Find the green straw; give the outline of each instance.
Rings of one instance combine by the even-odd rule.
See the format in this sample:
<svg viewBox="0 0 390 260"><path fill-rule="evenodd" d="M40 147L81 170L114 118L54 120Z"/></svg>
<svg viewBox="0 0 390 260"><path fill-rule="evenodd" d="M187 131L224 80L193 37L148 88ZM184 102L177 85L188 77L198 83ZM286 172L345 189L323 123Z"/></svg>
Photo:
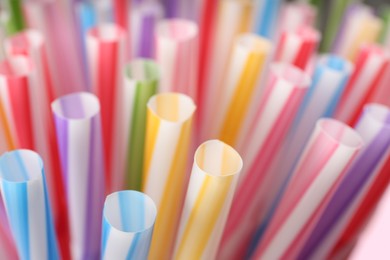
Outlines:
<svg viewBox="0 0 390 260"><path fill-rule="evenodd" d="M137 190L141 190L143 167L146 121L147 103L150 97L156 94L159 76L157 64L150 60L139 59L127 65L126 70L126 79L134 83L129 85L135 85L135 93L133 101L133 108L132 113L130 116L131 127L129 130L129 139L127 153L127 159L125 171L126 185L126 189Z"/></svg>
<svg viewBox="0 0 390 260"><path fill-rule="evenodd" d="M20 0L6 0L6 6L8 7L9 15L9 19L6 26L7 31L8 35L11 35L21 31L25 28L25 24L22 9L22 1Z"/></svg>
<svg viewBox="0 0 390 260"><path fill-rule="evenodd" d="M390 26L390 7L389 5L385 5L387 6L381 7L380 16L383 22L383 25L381 33L379 39L379 43L384 44L386 44L386 42L385 42L389 36Z"/></svg>

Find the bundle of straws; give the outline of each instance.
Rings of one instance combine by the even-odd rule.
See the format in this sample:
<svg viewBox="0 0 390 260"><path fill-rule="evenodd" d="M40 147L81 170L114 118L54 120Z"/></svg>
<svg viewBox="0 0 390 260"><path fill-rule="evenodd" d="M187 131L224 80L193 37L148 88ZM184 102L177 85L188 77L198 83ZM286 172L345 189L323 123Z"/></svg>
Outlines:
<svg viewBox="0 0 390 260"><path fill-rule="evenodd" d="M317 0L293 2L269 0L6 0L0 3L0 191L0 259L266 259L347 259L390 182L390 9L382 6L379 12L358 0Z"/></svg>

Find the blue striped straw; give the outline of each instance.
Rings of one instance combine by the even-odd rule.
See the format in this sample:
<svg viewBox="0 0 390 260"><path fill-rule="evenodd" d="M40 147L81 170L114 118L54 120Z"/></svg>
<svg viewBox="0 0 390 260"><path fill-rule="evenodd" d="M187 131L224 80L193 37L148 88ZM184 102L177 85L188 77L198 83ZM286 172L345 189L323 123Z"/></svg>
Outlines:
<svg viewBox="0 0 390 260"><path fill-rule="evenodd" d="M39 260L52 259L59 259L58 249L47 190L42 158L36 153L29 150L16 150L11 152L6 153L0 157L0 175L1 191L10 226L16 245L20 259L35 259Z"/></svg>
<svg viewBox="0 0 390 260"><path fill-rule="evenodd" d="M281 4L281 0L257 0L257 4L254 16L255 18L253 27L253 31L257 34L266 38L272 39L275 35L277 26L276 25L276 19Z"/></svg>
<svg viewBox="0 0 390 260"><path fill-rule="evenodd" d="M71 244L71 249L72 259L100 259L101 226L104 197L104 171L100 110L100 106L99 101L95 95L84 92L79 92L61 97L52 103L52 107L57 134L57 139L66 193L70 226Z"/></svg>
<svg viewBox="0 0 390 260"><path fill-rule="evenodd" d="M107 196L104 206L103 217L103 225L102 252L101 250L102 259L115 259L119 260L126 259L135 259L140 260L147 259L157 211L155 204L152 199L143 193L131 190L114 192Z"/></svg>

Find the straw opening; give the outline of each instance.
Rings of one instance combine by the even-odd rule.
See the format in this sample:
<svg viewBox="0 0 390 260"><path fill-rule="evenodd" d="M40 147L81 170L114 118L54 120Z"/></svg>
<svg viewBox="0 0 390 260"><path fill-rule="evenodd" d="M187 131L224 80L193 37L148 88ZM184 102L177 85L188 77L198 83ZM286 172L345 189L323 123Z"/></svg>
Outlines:
<svg viewBox="0 0 390 260"><path fill-rule="evenodd" d="M124 36L124 32L119 26L112 24L103 24L93 28L89 31L89 35L101 41L108 42L113 42Z"/></svg>
<svg viewBox="0 0 390 260"><path fill-rule="evenodd" d="M187 120L191 117L194 112L196 107L191 98L183 94L175 93L165 93L159 94L151 97L148 103L148 107L155 115L163 120L174 122L183 122Z"/></svg>
<svg viewBox="0 0 390 260"><path fill-rule="evenodd" d="M184 41L189 40L195 37L198 33L198 29L197 25L193 22L188 20L180 19L168 19L170 20L165 20L160 22L157 26L156 30L158 38L159 37L161 37L178 41Z"/></svg>
<svg viewBox="0 0 390 260"><path fill-rule="evenodd" d="M104 208L104 217L112 227L120 231L134 233L142 232L151 228L154 224L157 213L157 210L155 204L151 198L140 192L129 190L127 191L121 191L113 193L107 196Z"/></svg>
<svg viewBox="0 0 390 260"><path fill-rule="evenodd" d="M339 121L332 119L327 118L325 119L321 119L317 121L317 127L331 139L339 144L353 149L357 149L363 145L363 141L359 134L355 130L343 123Z"/></svg>
<svg viewBox="0 0 390 260"><path fill-rule="evenodd" d="M155 81L158 79L159 75L159 70L158 66L153 60L143 59L137 59L132 62L128 64L127 65L125 69L128 77L137 81L146 82L150 82Z"/></svg>
<svg viewBox="0 0 390 260"><path fill-rule="evenodd" d="M388 126L390 129L390 109L386 106L380 104L376 104L372 103L374 104L369 104L364 107L364 112L369 116L375 121L380 124L385 124L387 128Z"/></svg>
<svg viewBox="0 0 390 260"><path fill-rule="evenodd" d="M303 88L308 87L311 81L310 76L305 72L297 67L290 64L284 63L276 63L272 65L271 66L271 70L273 74L277 77L289 82L297 87L301 87Z"/></svg>
<svg viewBox="0 0 390 260"><path fill-rule="evenodd" d="M22 77L27 75L32 72L33 67L31 62L27 57L20 55L14 55L16 56L9 57L1 62L0 65L0 76L2 76L14 78Z"/></svg>
<svg viewBox="0 0 390 260"><path fill-rule="evenodd" d="M221 141L217 140L211 140L205 142L199 146L195 154L195 161L197 166L204 172L210 175L218 177L224 176L228 176L236 174L240 172L243 166L243 162L240 155L230 146Z"/></svg>
<svg viewBox="0 0 390 260"><path fill-rule="evenodd" d="M32 180L36 180L42 178L43 167L43 163L41 157L36 153L30 150L13 150L15 151L8 152L4 154L0 157L0 175L2 179L8 182L27 182Z"/></svg>
<svg viewBox="0 0 390 260"><path fill-rule="evenodd" d="M100 111L100 104L98 99L95 95L85 92L78 92L80 93L75 93L64 96L57 99L52 103L52 109L55 114L60 117L70 120L88 119L93 117L97 115Z"/></svg>
<svg viewBox="0 0 390 260"><path fill-rule="evenodd" d="M247 33L239 36L237 40L237 44L241 47L245 49L249 49L251 51L262 53L266 53L271 51L272 46L271 42L264 38L263 38L251 33Z"/></svg>

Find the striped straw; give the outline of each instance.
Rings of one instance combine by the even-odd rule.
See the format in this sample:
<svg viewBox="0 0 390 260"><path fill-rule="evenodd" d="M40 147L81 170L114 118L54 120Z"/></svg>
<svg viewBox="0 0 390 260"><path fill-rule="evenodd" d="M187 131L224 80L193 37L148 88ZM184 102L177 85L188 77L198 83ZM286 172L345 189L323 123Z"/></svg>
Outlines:
<svg viewBox="0 0 390 260"><path fill-rule="evenodd" d="M341 236L344 229L356 212L363 199L367 196L367 192L377 177L381 167L390 154L390 112L389 108L379 105L371 104L365 107L358 123L355 128L358 133L362 136L365 142L365 146L356 159L344 178L331 198L324 211L312 232L300 254L304 258L313 257L313 259L321 259L326 258Z"/></svg>
<svg viewBox="0 0 390 260"><path fill-rule="evenodd" d="M190 96L193 100L197 100L197 75L198 63L197 59L198 55L198 28L197 24L191 21L182 19L172 19L170 20L164 20L158 23L155 31L156 45L156 60L160 67L161 73L160 92L179 92Z"/></svg>
<svg viewBox="0 0 390 260"><path fill-rule="evenodd" d="M247 126L250 121L247 117L254 116L252 112L257 104L255 104L261 94L259 83L261 77L272 48L271 43L267 40L250 33L238 36L235 42L232 55L227 70L227 76L220 86L218 99L215 100L215 112L209 114L208 122L203 122L210 126L208 131L210 136L219 138L230 145L235 146L236 142L241 131L241 127Z"/></svg>
<svg viewBox="0 0 390 260"><path fill-rule="evenodd" d="M334 41L332 52L346 58L351 61L354 62L362 45L375 43L378 39L382 28L382 21L373 14L373 10L368 6L361 4L356 4L349 7L345 13L345 16L339 30L337 37Z"/></svg>
<svg viewBox="0 0 390 260"><path fill-rule="evenodd" d="M115 136L113 142L114 147L113 149L115 161L112 165L112 181L110 190L114 191L122 189L124 187L136 190L140 190L142 186L142 180L144 156L147 104L149 98L155 94L157 90L159 78L159 72L157 64L153 60L137 59L126 65L123 71L124 82L118 92L118 97L115 122Z"/></svg>
<svg viewBox="0 0 390 260"><path fill-rule="evenodd" d="M266 38L273 39L276 34L277 25L276 27L277 22L277 18L281 4L282 0L259 0L261 1L256 1L255 12L253 16L254 19L252 27L254 32L259 35Z"/></svg>
<svg viewBox="0 0 390 260"><path fill-rule="evenodd" d="M15 150L4 154L0 157L1 191L11 229L17 248L20 259L44 260L45 259L59 259L57 244L51 213L44 172L42 159L35 152L28 150Z"/></svg>
<svg viewBox="0 0 390 260"><path fill-rule="evenodd" d="M303 26L291 31L287 30L282 32L278 42L275 54L274 60L278 62L283 62L288 63L294 65L299 68L306 70L308 67L310 61L314 55L317 49L321 36L319 32L312 28L307 26Z"/></svg>
<svg viewBox="0 0 390 260"><path fill-rule="evenodd" d="M239 176L243 163L241 157L233 148L218 140L212 140L204 143L199 146L195 154L193 167L181 218L174 257L174 259L215 259L218 247L223 231L229 211Z"/></svg>
<svg viewBox="0 0 390 260"><path fill-rule="evenodd" d="M155 205L151 198L140 192L128 190L113 193L107 196L104 205L103 215L102 248L102 259L115 259L119 260L132 259L146 260L149 252L150 243L153 231L154 224L157 214L157 210Z"/></svg>
<svg viewBox="0 0 390 260"><path fill-rule="evenodd" d="M272 184L264 185L264 181L268 175L274 159L280 151L283 142L292 123L296 113L310 83L310 78L305 72L289 64L272 64L270 71L270 77L260 101L257 113L249 132L242 134L237 146L246 164L240 178L238 188L233 203L220 247L218 258L225 259L240 259L245 256L246 250L256 228L261 220L261 214L266 213L261 211L261 207L264 202L268 190L273 188Z"/></svg>
<svg viewBox="0 0 390 260"><path fill-rule="evenodd" d="M93 91L99 99L101 106L101 115L105 162L107 169L111 169L113 162L114 164L113 151L114 127L115 107L119 97L118 90L122 82L122 69L125 57L125 32L119 26L112 24L103 24L98 27L92 28L88 33L86 37L86 42L90 76ZM111 179L114 172L106 171L106 176L107 188L111 186Z"/></svg>
<svg viewBox="0 0 390 260"><path fill-rule="evenodd" d="M9 20L8 20L6 25L8 34L10 35L18 32L24 29L25 25L25 19L24 17L22 8L23 2L22 0L4 0L5 4L8 8L9 14Z"/></svg>
<svg viewBox="0 0 390 260"><path fill-rule="evenodd" d="M385 72L389 68L390 58L390 53L385 49L379 46L373 45L363 45L357 58L354 71L345 89L335 113L335 117L340 120L352 125L356 122L361 112L363 107L380 85L381 78L385 76Z"/></svg>
<svg viewBox="0 0 390 260"><path fill-rule="evenodd" d="M151 197L156 204L158 211L154 233L151 246L150 259L169 259L171 256L176 235L176 230L179 220L188 180L186 173L187 163L193 116L195 110L195 106L191 98L185 95L176 93L166 93L153 96L148 102L144 165L144 172L143 191Z"/></svg>
<svg viewBox="0 0 390 260"><path fill-rule="evenodd" d="M305 26L310 27L314 27L316 22L317 10L311 5L307 3L301 2L287 2L289 3L284 3L281 9L278 27L278 32L288 31L292 31L296 30L301 27Z"/></svg>
<svg viewBox="0 0 390 260"><path fill-rule="evenodd" d="M3 60L0 64L0 97L1 101L0 108L0 118L2 126L2 134L6 142L1 144L2 151L9 149L13 149L16 147L34 149L34 141L33 124L31 108L31 91L34 84L33 79L34 68L29 58L21 55L16 55Z"/></svg>
<svg viewBox="0 0 390 260"><path fill-rule="evenodd" d="M17 249L16 248L12 235L9 225L7 217L3 200L1 196L0 197L0 259L17 259L18 257Z"/></svg>
<svg viewBox="0 0 390 260"><path fill-rule="evenodd" d="M153 58L155 53L154 46L155 42L153 37L155 33L155 28L158 22L163 18L164 12L163 8L160 2L152 1L144 1L137 5L133 7L131 11L131 21L132 45L132 49L133 57Z"/></svg>
<svg viewBox="0 0 390 260"><path fill-rule="evenodd" d="M101 226L104 195L104 168L100 113L100 105L97 97L92 94L80 92L61 97L52 103L52 109L57 132L57 139L59 147L61 163L67 198L70 225L71 243L71 253L73 259L96 259L100 257Z"/></svg>
<svg viewBox="0 0 390 260"><path fill-rule="evenodd" d="M306 229L325 200L328 195L343 176L345 171L361 148L363 144L361 137L352 129L340 122L332 119L320 119L317 123L314 131L292 175L292 178L287 187L270 224L269 224L260 244L254 255L254 259L287 259L289 256L296 260L296 254L295 250L300 246L300 242L303 237L302 233Z"/></svg>

